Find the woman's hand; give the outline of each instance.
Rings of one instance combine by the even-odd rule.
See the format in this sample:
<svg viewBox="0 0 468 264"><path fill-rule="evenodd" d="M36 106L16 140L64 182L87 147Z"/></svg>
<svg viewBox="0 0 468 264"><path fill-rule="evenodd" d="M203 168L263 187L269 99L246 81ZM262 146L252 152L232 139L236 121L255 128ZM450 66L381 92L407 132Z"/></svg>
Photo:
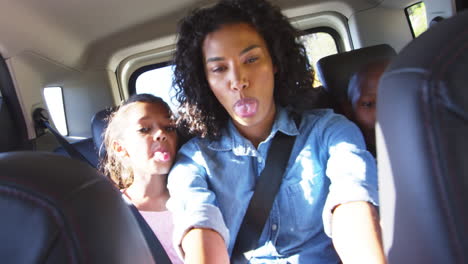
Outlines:
<svg viewBox="0 0 468 264"><path fill-rule="evenodd" d="M229 258L225 243L221 235L215 231L210 229L193 228L184 237L182 241L182 248L185 254L184 263L189 264L229 264Z"/></svg>

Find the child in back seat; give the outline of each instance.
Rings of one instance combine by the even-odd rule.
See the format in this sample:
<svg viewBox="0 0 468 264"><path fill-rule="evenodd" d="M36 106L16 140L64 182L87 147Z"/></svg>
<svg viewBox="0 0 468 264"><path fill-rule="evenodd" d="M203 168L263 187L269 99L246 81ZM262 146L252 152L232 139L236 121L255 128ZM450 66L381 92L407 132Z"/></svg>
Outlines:
<svg viewBox="0 0 468 264"><path fill-rule="evenodd" d="M148 94L141 94L133 96L119 107L110 117L108 125L104 135L104 143L107 153L101 164L101 169L109 176L122 192L123 196L136 207L153 231L164 248L173 264L183 263L176 253L172 244L172 238L173 222L171 213L166 209L166 203L169 197L169 193L166 186L168 173L173 164L177 150L178 139L170 108L161 98Z"/></svg>
<svg viewBox="0 0 468 264"><path fill-rule="evenodd" d="M348 100L352 107L351 113L347 113L347 117L356 123L361 130L364 136L368 150L376 157L375 133L376 113L376 107L378 84L382 75L389 63L389 59L381 59L367 64L354 74L351 79L348 88Z"/></svg>

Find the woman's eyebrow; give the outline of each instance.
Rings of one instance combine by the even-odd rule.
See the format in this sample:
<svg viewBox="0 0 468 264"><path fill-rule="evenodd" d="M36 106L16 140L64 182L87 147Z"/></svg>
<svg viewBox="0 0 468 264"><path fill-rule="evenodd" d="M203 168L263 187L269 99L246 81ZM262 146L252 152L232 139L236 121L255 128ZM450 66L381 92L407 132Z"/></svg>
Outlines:
<svg viewBox="0 0 468 264"><path fill-rule="evenodd" d="M249 46L240 52L239 56L240 56L255 48L260 48L260 46L255 44L254 44L250 46Z"/></svg>
<svg viewBox="0 0 468 264"><path fill-rule="evenodd" d="M142 116L142 117L138 119L138 122L142 121L146 121L146 120L150 119L150 117L145 115L146 116Z"/></svg>
<svg viewBox="0 0 468 264"><path fill-rule="evenodd" d="M210 62L219 61L225 60L224 59L224 57L213 57L206 59L206 63Z"/></svg>
<svg viewBox="0 0 468 264"><path fill-rule="evenodd" d="M240 56L246 53L251 50L256 48L260 48L260 46L255 44L249 46L241 51L239 54L239 56ZM213 57L206 59L206 63L211 62L217 61L221 61L224 60L224 57Z"/></svg>

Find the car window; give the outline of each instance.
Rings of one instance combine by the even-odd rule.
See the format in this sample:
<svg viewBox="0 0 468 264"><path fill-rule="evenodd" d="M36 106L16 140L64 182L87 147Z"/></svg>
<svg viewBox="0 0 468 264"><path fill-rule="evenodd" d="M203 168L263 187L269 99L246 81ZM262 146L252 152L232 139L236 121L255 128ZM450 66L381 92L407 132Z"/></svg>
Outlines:
<svg viewBox="0 0 468 264"><path fill-rule="evenodd" d="M174 113L178 105L178 103L175 97L175 89L172 87L173 71L172 65L167 65L150 70L142 73L136 80L135 87L135 91L137 94L146 93L153 94L161 98L168 103Z"/></svg>
<svg viewBox="0 0 468 264"><path fill-rule="evenodd" d="M68 135L68 129L66 121L64 105L62 87L44 87L43 92L44 98L50 115L55 126L59 132L61 134L65 136Z"/></svg>
<svg viewBox="0 0 468 264"><path fill-rule="evenodd" d="M427 30L428 26L427 21L426 10L424 2L421 2L414 4L406 8L405 11L411 30L413 37L414 38L418 37L422 33Z"/></svg>
<svg viewBox="0 0 468 264"><path fill-rule="evenodd" d="M303 32L305 34L301 36L299 40L303 43L306 49L307 55L309 59L309 63L316 69L316 65L317 61L324 57L334 54L339 53L338 39L338 33L328 28L319 28ZM321 85L316 71L315 71L313 87L317 87Z"/></svg>

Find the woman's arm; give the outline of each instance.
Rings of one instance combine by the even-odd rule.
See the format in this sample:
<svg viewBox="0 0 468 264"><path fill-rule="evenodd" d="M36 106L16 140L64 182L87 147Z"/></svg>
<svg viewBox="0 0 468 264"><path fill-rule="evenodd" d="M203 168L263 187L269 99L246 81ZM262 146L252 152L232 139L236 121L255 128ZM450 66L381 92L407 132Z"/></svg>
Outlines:
<svg viewBox="0 0 468 264"><path fill-rule="evenodd" d="M334 246L344 264L355 263L373 263L378 264L386 262L383 250L378 217L375 207L367 202L360 201L345 203L337 206L333 212L332 219L332 238Z"/></svg>
<svg viewBox="0 0 468 264"><path fill-rule="evenodd" d="M189 231L184 237L182 241L182 248L185 254L184 263L189 264L211 264L209 263L218 264L229 264L229 259L225 243L221 235L214 230L208 229L194 228Z"/></svg>

